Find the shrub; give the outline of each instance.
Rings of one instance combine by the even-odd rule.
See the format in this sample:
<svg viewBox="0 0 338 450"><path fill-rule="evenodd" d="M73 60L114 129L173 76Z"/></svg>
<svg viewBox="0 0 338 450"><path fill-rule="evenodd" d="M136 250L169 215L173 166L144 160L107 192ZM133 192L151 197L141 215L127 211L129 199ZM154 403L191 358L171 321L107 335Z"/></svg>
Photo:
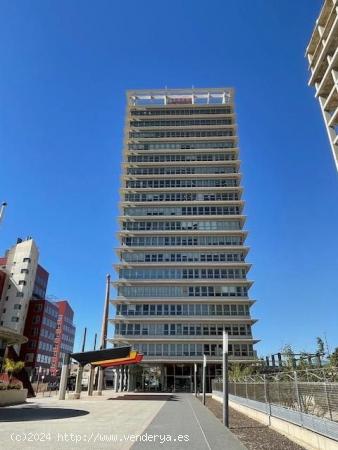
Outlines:
<svg viewBox="0 0 338 450"><path fill-rule="evenodd" d="M19 383L10 383L12 384L8 384L7 389L10 390L15 389L20 390L21 388L21 384Z"/></svg>

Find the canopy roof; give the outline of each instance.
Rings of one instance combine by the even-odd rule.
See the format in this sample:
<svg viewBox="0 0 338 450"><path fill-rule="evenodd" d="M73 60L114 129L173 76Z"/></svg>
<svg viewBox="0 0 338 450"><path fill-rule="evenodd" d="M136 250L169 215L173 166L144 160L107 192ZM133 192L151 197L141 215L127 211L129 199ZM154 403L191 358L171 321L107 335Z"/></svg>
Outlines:
<svg viewBox="0 0 338 450"><path fill-rule="evenodd" d="M77 353L70 354L70 356L77 361L82 365L91 364L100 365L101 363L108 362L120 359L129 357L131 346L123 346L121 347L111 348L107 349Z"/></svg>

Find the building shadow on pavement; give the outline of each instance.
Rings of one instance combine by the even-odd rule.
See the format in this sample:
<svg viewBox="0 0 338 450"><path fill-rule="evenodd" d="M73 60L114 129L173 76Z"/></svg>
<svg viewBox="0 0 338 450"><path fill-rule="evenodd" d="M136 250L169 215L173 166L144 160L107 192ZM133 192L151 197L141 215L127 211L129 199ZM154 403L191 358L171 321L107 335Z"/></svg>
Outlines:
<svg viewBox="0 0 338 450"><path fill-rule="evenodd" d="M89 414L89 411L84 410L60 408L41 407L33 406L35 407L9 408L4 407L0 408L0 422L11 422L34 421L60 419L70 418L79 416L83 416Z"/></svg>
<svg viewBox="0 0 338 450"><path fill-rule="evenodd" d="M178 399L175 395L167 394L169 395L153 394L155 395L147 394L126 394L116 397L110 398L107 400L151 400L151 401L155 400L160 401L178 401Z"/></svg>

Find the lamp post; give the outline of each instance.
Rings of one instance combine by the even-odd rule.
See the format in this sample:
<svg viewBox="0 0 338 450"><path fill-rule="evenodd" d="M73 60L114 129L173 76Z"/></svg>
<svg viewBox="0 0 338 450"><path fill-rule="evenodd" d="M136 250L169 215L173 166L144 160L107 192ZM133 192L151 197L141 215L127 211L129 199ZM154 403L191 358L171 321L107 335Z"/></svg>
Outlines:
<svg viewBox="0 0 338 450"><path fill-rule="evenodd" d="M194 367L194 389L195 397L197 397L197 365L195 362Z"/></svg>
<svg viewBox="0 0 338 450"><path fill-rule="evenodd" d="M224 329L223 332L223 346L222 350L223 356L222 375L223 381L223 424L227 427L229 427L229 418L228 395L228 334Z"/></svg>
<svg viewBox="0 0 338 450"><path fill-rule="evenodd" d="M203 381L202 379L203 391L203 405L205 405L206 401L206 369L207 361L205 353L203 356L203 371L202 375Z"/></svg>

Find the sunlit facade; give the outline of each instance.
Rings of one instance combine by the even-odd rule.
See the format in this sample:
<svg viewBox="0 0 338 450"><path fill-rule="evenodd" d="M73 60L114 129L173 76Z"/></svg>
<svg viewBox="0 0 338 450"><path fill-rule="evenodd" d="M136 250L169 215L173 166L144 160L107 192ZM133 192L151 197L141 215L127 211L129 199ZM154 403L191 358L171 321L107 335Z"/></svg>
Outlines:
<svg viewBox="0 0 338 450"><path fill-rule="evenodd" d="M253 302L248 293L253 282L246 278L251 265L246 262L248 250L245 241L247 233L244 228L243 206L239 154L233 90L228 88L206 89L128 91L123 163L122 168L121 209L116 287L117 295L113 302L116 308L114 341L115 344L129 343L144 354L143 373L132 378L131 388L192 391L194 363L200 364L205 353L208 361L207 371L208 381L220 373L223 327L228 331L230 360L245 362L255 359L254 342L250 309Z"/></svg>

